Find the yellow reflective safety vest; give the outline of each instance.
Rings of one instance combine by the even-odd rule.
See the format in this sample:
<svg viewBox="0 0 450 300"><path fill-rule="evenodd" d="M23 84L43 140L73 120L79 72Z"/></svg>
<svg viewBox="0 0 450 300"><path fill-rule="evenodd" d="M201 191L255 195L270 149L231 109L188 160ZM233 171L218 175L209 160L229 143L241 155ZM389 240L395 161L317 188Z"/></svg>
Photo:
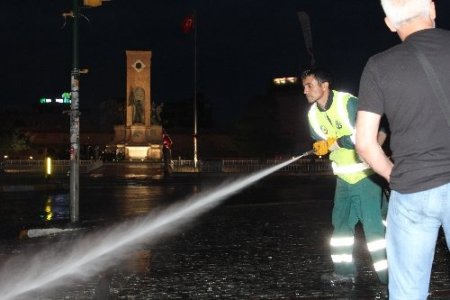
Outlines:
<svg viewBox="0 0 450 300"><path fill-rule="evenodd" d="M348 101L353 96L350 94L333 90L333 101L330 107L325 111L319 110L316 102L312 105L308 113L309 124L314 132L324 140L332 137L337 138L350 135L354 143L355 130L354 126L350 123L347 107ZM353 184L370 175L373 174L373 170L365 163L360 160L354 149L338 148L330 153L329 157L332 162L333 172L338 177L351 184Z"/></svg>

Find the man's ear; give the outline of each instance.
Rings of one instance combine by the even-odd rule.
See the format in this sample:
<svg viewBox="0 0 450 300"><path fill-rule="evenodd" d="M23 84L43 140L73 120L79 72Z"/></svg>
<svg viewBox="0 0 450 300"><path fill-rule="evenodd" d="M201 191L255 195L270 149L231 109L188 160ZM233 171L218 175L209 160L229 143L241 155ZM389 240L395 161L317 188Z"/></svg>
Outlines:
<svg viewBox="0 0 450 300"><path fill-rule="evenodd" d="M391 32L397 32L397 30L391 21L388 17L385 17L384 19L385 23Z"/></svg>
<svg viewBox="0 0 450 300"><path fill-rule="evenodd" d="M436 18L436 10L434 1L431 1L430 6L430 18L434 21Z"/></svg>

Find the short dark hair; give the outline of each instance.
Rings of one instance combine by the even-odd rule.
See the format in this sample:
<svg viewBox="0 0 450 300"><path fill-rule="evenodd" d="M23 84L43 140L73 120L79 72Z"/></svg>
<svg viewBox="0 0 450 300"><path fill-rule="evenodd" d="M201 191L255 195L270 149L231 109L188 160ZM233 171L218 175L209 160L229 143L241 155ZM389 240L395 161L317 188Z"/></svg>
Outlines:
<svg viewBox="0 0 450 300"><path fill-rule="evenodd" d="M313 68L303 71L301 77L303 81L307 76L314 76L320 84L321 83L328 82L330 86L332 82L332 77L331 73L326 70L322 68Z"/></svg>

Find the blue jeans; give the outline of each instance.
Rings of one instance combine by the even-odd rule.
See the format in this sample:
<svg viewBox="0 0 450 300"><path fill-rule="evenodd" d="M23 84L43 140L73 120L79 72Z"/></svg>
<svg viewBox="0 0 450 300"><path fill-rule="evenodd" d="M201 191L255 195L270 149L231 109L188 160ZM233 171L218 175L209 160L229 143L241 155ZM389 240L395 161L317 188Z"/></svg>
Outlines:
<svg viewBox="0 0 450 300"><path fill-rule="evenodd" d="M441 225L446 237L447 244L450 248L450 183L432 189L420 192L408 194L401 194L395 191L391 192L388 211L386 236L387 244L387 255L389 267L389 300L401 300L426 299L428 295L432 265L434 257L436 242Z"/></svg>

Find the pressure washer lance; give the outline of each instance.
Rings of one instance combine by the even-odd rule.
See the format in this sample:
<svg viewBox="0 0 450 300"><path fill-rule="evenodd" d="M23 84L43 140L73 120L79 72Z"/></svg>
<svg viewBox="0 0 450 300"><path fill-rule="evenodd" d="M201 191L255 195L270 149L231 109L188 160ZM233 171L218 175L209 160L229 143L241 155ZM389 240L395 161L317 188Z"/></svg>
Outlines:
<svg viewBox="0 0 450 300"><path fill-rule="evenodd" d="M312 149L310 150L306 152L305 152L296 158L298 159L302 158L306 156L308 156L314 154L314 149Z"/></svg>

